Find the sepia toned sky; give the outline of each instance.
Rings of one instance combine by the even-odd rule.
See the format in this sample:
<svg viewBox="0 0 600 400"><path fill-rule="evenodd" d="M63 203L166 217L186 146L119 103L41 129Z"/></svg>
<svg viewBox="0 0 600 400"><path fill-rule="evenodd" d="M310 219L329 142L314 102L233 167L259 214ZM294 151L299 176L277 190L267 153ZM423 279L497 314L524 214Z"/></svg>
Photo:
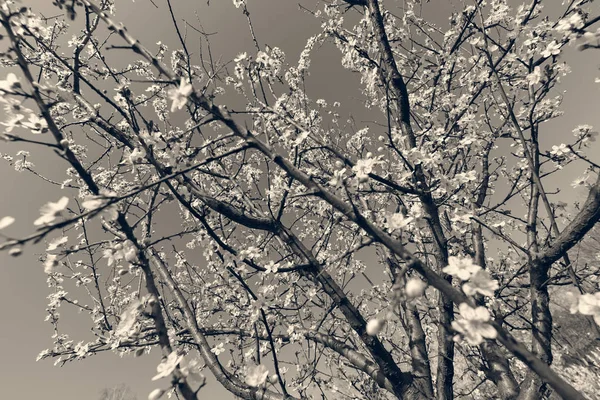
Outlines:
<svg viewBox="0 0 600 400"><path fill-rule="evenodd" d="M52 345L51 324L44 322L48 291L42 265L38 260L44 249L43 245L27 246L21 258L12 258L0 252L0 399L95 400L102 388L127 383L140 399L146 399L149 392L160 385L150 380L160 359L158 352L139 358L119 358L110 352L59 368L52 365L52 361L34 362L38 352ZM600 52L578 52L571 48L563 55L571 61L573 73L563 80L565 116L546 124L543 128L543 143L556 144L571 140L573 128L582 123L600 127L599 100L600 84L594 84L594 77L599 76ZM315 18L298 9L298 1L310 9L315 6L317 0L247 0L259 44L280 47L294 64L308 37L319 31L319 23ZM210 37L214 57L229 60L242 51L255 52L245 18L230 0L211 0L208 6L206 0L172 0L177 19L185 19L195 26L202 25L204 32L216 33ZM41 185L40 180L30 174L14 172L7 163L0 160L0 216L11 215L18 220L11 228L12 236L23 236L31 233L40 205L59 198L64 193L49 185ZM307 88L309 96L329 101L341 101L347 112L352 112L358 124L369 118L361 106L358 77L341 68L339 53L331 44L315 51ZM164 0L153 0L159 7L154 7L150 0L119 0L115 20L124 22L131 34L152 50L158 41L167 44L171 50L177 48L177 39ZM34 164L61 182L65 166L53 153L32 150ZM76 342L78 334L85 335L88 324L86 315L69 315L63 322L63 328ZM433 0L427 6L428 15L442 25L451 9L451 1ZM24 4L49 16L60 12L47 0L23 0ZM205 398L229 399L234 398L212 381L201 391ZM568 187L574 171L565 171L546 183L548 192L557 187ZM583 191L568 190L553 198L571 203L586 196ZM0 142L0 153L14 154L24 146ZM191 53L198 43L192 30L188 30ZM557 7L559 0L549 0L548 8ZM4 78L5 72L0 71L0 78ZM0 110L0 121L5 118Z"/></svg>

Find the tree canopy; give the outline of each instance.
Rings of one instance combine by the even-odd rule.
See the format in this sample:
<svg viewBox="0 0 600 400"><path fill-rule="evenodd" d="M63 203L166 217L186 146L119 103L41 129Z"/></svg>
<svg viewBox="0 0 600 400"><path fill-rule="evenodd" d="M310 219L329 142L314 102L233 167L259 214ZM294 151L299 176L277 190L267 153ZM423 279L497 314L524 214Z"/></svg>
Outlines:
<svg viewBox="0 0 600 400"><path fill-rule="evenodd" d="M246 399L419 399L490 398L532 400L557 396L567 399L597 398L600 357L573 357L586 349L594 353L600 334L600 264L588 261L595 250L583 244L600 217L600 167L593 153L597 132L582 120L561 142L549 143L546 134L563 109L561 78L570 73L568 47L593 53L600 45L600 11L591 0L570 0L548 12L543 1L480 0L457 2L446 24L433 21L423 0L354 0L304 1L297 10L320 22L320 30L306 33L306 45L299 55L264 44L253 28L252 0L233 0L230 11L244 14L254 46L227 61L211 50L211 33L177 15L177 1L139 1L139 7L159 7L180 41L175 49L130 34L114 0L54 0L56 15L46 16L14 0L0 0L3 130L2 156L17 172L35 174L41 188L53 184L65 193L59 198L47 198L27 237L13 237L10 225L22 223L5 212L0 219L1 249L17 257L35 243L47 243L42 262L50 293L47 320L54 327L53 347L41 352L38 359L52 358L57 363L76 362L105 351L142 357L155 348L163 354L149 399L157 400L172 391L185 400L201 398L208 373L236 397ZM372 121L356 121L337 93L314 99L306 89L316 49L327 44L335 46L340 65L357 76L355 92ZM72 337L60 322L64 308L75 308L92 333L86 337ZM59 179L34 166L32 154L53 157L66 168ZM564 204L556 194L576 188L587 192L583 203ZM577 175L571 186L558 187L553 179L565 169ZM587 338L574 340L571 325ZM586 258L574 254L583 247Z"/></svg>

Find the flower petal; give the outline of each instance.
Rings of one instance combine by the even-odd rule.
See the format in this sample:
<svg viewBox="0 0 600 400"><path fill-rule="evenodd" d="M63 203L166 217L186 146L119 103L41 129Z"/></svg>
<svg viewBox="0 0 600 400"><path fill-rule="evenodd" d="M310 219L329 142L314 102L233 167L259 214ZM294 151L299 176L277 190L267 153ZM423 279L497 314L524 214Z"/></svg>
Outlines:
<svg viewBox="0 0 600 400"><path fill-rule="evenodd" d="M0 229L6 228L15 222L15 220L13 217L9 216L6 216L1 219L0 220Z"/></svg>

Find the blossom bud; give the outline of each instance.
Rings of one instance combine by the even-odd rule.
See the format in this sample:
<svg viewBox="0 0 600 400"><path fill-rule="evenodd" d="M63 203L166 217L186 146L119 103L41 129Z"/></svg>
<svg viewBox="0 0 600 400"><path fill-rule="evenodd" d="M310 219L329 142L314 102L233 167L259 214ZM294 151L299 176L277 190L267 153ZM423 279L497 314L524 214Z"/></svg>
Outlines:
<svg viewBox="0 0 600 400"><path fill-rule="evenodd" d="M383 328L385 325L385 321L380 319L375 318L370 320L369 320L366 326L366 333L371 336L375 336L380 333L380 332Z"/></svg>
<svg viewBox="0 0 600 400"><path fill-rule="evenodd" d="M17 247L13 248L11 248L8 253L10 255L14 257L17 257L21 255L22 253L22 249Z"/></svg>
<svg viewBox="0 0 600 400"><path fill-rule="evenodd" d="M427 283L417 278L413 278L408 281L405 288L405 293L408 298L415 298L419 297L423 295L427 287Z"/></svg>
<svg viewBox="0 0 600 400"><path fill-rule="evenodd" d="M60 146L64 149L65 149L65 150L69 148L69 141L66 139L62 139L60 142Z"/></svg>
<svg viewBox="0 0 600 400"><path fill-rule="evenodd" d="M149 400L157 400L161 398L165 392L165 390L161 389L155 389L149 394L148 399Z"/></svg>

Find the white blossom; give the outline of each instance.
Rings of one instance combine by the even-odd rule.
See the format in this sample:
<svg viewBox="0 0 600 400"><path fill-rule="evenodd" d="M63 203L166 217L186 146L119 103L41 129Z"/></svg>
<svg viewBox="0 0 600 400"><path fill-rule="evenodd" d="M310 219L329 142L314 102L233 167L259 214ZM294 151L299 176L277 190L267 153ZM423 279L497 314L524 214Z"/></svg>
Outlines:
<svg viewBox="0 0 600 400"><path fill-rule="evenodd" d="M115 330L115 335L119 337L128 337L131 333L132 328L134 327L138 319L139 314L142 308L142 304L139 300L135 300L130 303L120 317L120 321L118 325Z"/></svg>
<svg viewBox="0 0 600 400"><path fill-rule="evenodd" d="M414 219L415 218L405 216L401 213L395 213L390 216L388 224L390 230L402 229L409 225Z"/></svg>
<svg viewBox="0 0 600 400"><path fill-rule="evenodd" d="M267 368L264 365L260 364L258 365L249 367L245 377L245 381L249 386L256 387L260 386L266 382L269 372Z"/></svg>
<svg viewBox="0 0 600 400"><path fill-rule="evenodd" d="M366 333L371 336L375 336L379 334L384 327L385 325L385 320L384 320L376 318L369 320L366 326Z"/></svg>
<svg viewBox="0 0 600 400"><path fill-rule="evenodd" d="M460 318L452 322L452 328L461 334L467 341L471 345L475 346L481 344L484 340L484 338L493 339L497 337L497 332L493 326L488 323L491 317L488 310L484 307L471 308L467 303L460 303L459 308Z"/></svg>
<svg viewBox="0 0 600 400"><path fill-rule="evenodd" d="M357 178L360 182L366 182L368 179L368 175L372 172L373 168L377 163L376 159L370 158L358 160L352 169L355 173Z"/></svg>
<svg viewBox="0 0 600 400"><path fill-rule="evenodd" d="M5 131L9 133L13 131L15 127L20 127L23 125L22 120L24 119L24 115L20 114L14 114L5 122L0 123L6 127Z"/></svg>
<svg viewBox="0 0 600 400"><path fill-rule="evenodd" d="M167 358L162 361L157 367L158 374L151 379L154 381L160 379L164 377L168 377L176 368L178 364L182 361L184 355L179 355L177 351L174 351L169 354Z"/></svg>
<svg viewBox="0 0 600 400"><path fill-rule="evenodd" d="M213 347L210 351L217 356L224 352L225 352L224 344L222 342L217 345L218 346Z"/></svg>
<svg viewBox="0 0 600 400"><path fill-rule="evenodd" d="M553 145L551 150L550 153L551 154L555 156L560 157L571 152L567 145L563 143L559 144L561 145Z"/></svg>
<svg viewBox="0 0 600 400"><path fill-rule="evenodd" d="M22 125L32 131L32 133L37 134L44 133L48 128L47 122L44 118L40 118L37 114L30 114L27 122L23 122Z"/></svg>
<svg viewBox="0 0 600 400"><path fill-rule="evenodd" d="M584 294L579 296L577 308L578 312L584 315L589 315L593 317L595 322L600 326L600 292L593 294Z"/></svg>
<svg viewBox="0 0 600 400"><path fill-rule="evenodd" d="M247 53L245 52L238 54L234 59L235 62L238 63L246 59L247 57Z"/></svg>
<svg viewBox="0 0 600 400"><path fill-rule="evenodd" d="M572 30L582 28L584 25L584 21L579 13L573 13L570 17L561 19L558 23L555 29L559 32L567 33Z"/></svg>
<svg viewBox="0 0 600 400"><path fill-rule="evenodd" d="M67 236L63 236L55 239L50 242L46 250L47 251L51 251L55 250L63 245L68 242L68 238Z"/></svg>
<svg viewBox="0 0 600 400"><path fill-rule="evenodd" d="M9 73L6 79L2 81L0 81L0 93L12 92L16 89L20 87L20 82L16 75L13 73Z"/></svg>
<svg viewBox="0 0 600 400"><path fill-rule="evenodd" d="M0 229L3 229L13 224L15 220L13 217L9 216L6 216L0 219Z"/></svg>
<svg viewBox="0 0 600 400"><path fill-rule="evenodd" d="M44 272L47 274L51 274L58 265L58 259L57 261L58 256L54 254L48 254L44 262Z"/></svg>
<svg viewBox="0 0 600 400"><path fill-rule="evenodd" d="M424 294L427 287L427 283L418 278L411 278L406 284L405 291L407 298L414 298L422 296Z"/></svg>
<svg viewBox="0 0 600 400"><path fill-rule="evenodd" d="M132 152L129 154L128 159L131 164L138 164L144 161L144 160L146 156L146 151L142 148L134 148Z"/></svg>
<svg viewBox="0 0 600 400"><path fill-rule="evenodd" d="M41 215L35 222L34 220L34 225L39 226L48 224L54 221L66 208L69 201L67 197L64 196L56 202L50 202L40 208Z"/></svg>
<svg viewBox="0 0 600 400"><path fill-rule="evenodd" d="M540 66L536 66L533 71L529 74L526 76L529 86L532 86L538 84L541 80L542 75Z"/></svg>
<svg viewBox="0 0 600 400"><path fill-rule="evenodd" d="M442 269L443 272L448 274L459 278L464 281L469 280L473 274L474 274L482 268L472 262L474 261L470 258L461 258L453 256L450 256L448 260L448 266Z"/></svg>
<svg viewBox="0 0 600 400"><path fill-rule="evenodd" d="M183 108L187 103L189 97L193 90L192 85L184 78L182 78L179 87L176 89L170 89L168 92L169 98L172 102L170 111L174 112Z"/></svg>
<svg viewBox="0 0 600 400"><path fill-rule="evenodd" d="M477 293L487 296L491 297L494 295L494 291L498 289L499 285L497 281L492 279L488 271L482 270L484 269L479 269L475 274L471 276L469 280L462 286L464 293L471 296Z"/></svg>
<svg viewBox="0 0 600 400"><path fill-rule="evenodd" d="M541 54L542 56L547 58L552 56L556 56L560 54L561 50L561 45L555 41L550 42L547 47Z"/></svg>

